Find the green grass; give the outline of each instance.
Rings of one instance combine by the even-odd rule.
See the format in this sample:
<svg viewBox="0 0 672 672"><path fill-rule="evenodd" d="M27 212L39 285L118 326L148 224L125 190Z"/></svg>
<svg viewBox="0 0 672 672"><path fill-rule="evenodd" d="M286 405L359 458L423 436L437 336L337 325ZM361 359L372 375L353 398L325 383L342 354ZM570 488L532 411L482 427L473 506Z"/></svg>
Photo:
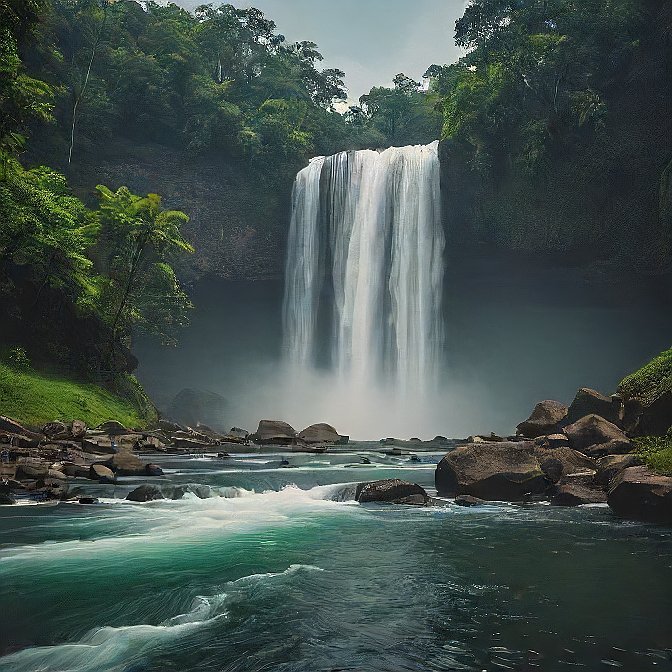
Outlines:
<svg viewBox="0 0 672 672"><path fill-rule="evenodd" d="M92 383L82 383L59 376L14 368L0 362L0 414L8 416L22 423L32 425L41 425L48 421L80 419L91 427L107 420L117 420L127 427L145 427L152 418L147 408L120 397Z"/></svg>
<svg viewBox="0 0 672 672"><path fill-rule="evenodd" d="M672 391L672 348L665 351L646 364L642 368L623 379L618 387L618 391L626 398L635 397L641 399L643 403L649 404L667 391Z"/></svg>
<svg viewBox="0 0 672 672"><path fill-rule="evenodd" d="M637 453L643 458L648 466L653 470L661 474L672 475L672 436L658 437L653 436L651 437L641 437L633 440L637 448Z"/></svg>

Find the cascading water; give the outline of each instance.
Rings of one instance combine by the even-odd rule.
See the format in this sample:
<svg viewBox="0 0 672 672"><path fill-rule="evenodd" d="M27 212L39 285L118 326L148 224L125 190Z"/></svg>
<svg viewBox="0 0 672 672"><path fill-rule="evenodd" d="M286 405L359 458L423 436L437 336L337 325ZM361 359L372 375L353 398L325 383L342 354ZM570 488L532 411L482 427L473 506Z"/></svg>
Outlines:
<svg viewBox="0 0 672 672"><path fill-rule="evenodd" d="M354 386L391 385L403 393L416 394L431 389L438 372L442 341L441 311L444 241L440 212L438 141L429 145L348 152L315 159L297 175L294 187L288 247L284 307L285 354L292 370L306 370L324 362L339 374L340 381Z"/></svg>

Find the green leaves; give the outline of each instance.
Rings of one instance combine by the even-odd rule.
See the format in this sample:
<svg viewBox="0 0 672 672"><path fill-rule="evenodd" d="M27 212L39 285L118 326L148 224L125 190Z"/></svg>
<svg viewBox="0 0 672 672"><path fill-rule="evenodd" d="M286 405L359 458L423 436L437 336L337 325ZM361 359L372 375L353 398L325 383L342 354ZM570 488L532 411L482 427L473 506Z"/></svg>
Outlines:
<svg viewBox="0 0 672 672"><path fill-rule="evenodd" d="M105 280L102 284L99 305L102 314L114 333L128 337L132 328L137 327L149 333L159 336L164 343L174 343L176 329L188 323L188 311L192 306L179 284L169 262L178 254L194 252L193 248L182 236L181 228L188 222L188 216L181 211L164 209L160 195L150 193L143 197L133 194L125 186L113 191L101 184L97 188L100 198L100 219L102 226L100 253L107 271Z"/></svg>

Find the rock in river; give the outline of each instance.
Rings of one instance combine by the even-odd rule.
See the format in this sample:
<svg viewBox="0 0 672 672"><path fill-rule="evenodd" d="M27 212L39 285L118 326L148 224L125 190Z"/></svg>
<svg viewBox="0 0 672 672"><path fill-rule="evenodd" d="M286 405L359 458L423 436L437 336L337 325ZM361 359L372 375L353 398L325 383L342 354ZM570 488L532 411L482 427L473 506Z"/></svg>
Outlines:
<svg viewBox="0 0 672 672"><path fill-rule="evenodd" d="M612 482L608 495L608 504L617 515L624 518L672 525L672 477L664 476L656 474L644 466L625 468Z"/></svg>
<svg viewBox="0 0 672 672"><path fill-rule="evenodd" d="M161 491L158 487L151 485L141 485L133 490L126 496L126 500L136 502L145 502L163 499L165 499Z"/></svg>
<svg viewBox="0 0 672 672"><path fill-rule="evenodd" d="M548 483L534 452L534 444L530 442L504 442L491 444L470 444L461 446L449 453L439 462L435 474L435 483L439 495L450 497L463 494L468 494L485 500L520 501L528 494L541 494L547 489Z"/></svg>
<svg viewBox="0 0 672 672"><path fill-rule="evenodd" d="M375 502L381 502L401 504L424 505L430 500L425 490L419 485L397 479L385 479L372 482L362 483L358 484L355 495L355 499L360 503Z"/></svg>

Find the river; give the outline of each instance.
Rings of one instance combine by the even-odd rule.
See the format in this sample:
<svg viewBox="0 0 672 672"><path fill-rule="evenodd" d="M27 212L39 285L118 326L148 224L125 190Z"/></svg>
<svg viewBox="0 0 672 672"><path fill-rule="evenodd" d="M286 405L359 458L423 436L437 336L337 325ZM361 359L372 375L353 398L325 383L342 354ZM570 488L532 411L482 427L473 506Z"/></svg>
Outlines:
<svg viewBox="0 0 672 672"><path fill-rule="evenodd" d="M417 482L432 491L437 453L419 453L421 462L382 454L371 445L356 445L329 455L252 454L223 459L166 456L161 462L167 476L151 481L181 499L136 504L122 498L141 481L105 486L83 482L83 487L102 498L100 505L16 506L0 508L0 672L334 671L555 670L672 670L672 530L620 521L605 507L558 508L545 505L494 505L465 509L447 501L439 507L417 508L352 502L353 482L393 477Z"/></svg>

